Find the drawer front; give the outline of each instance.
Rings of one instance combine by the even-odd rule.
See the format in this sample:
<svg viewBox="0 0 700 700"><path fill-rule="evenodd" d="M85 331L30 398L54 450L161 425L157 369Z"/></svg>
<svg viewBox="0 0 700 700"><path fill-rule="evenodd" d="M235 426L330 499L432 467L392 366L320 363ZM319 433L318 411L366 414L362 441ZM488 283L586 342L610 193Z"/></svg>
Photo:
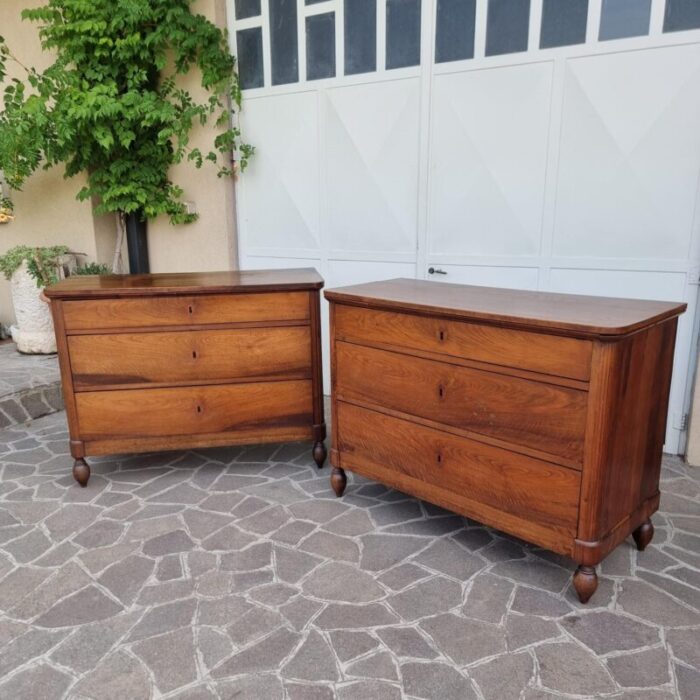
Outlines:
<svg viewBox="0 0 700 700"><path fill-rule="evenodd" d="M335 304L335 334L338 338L361 342L377 343L431 352L586 381L590 378L590 368L592 345L590 341L502 328L487 325L448 320L432 317L376 310Z"/></svg>
<svg viewBox="0 0 700 700"><path fill-rule="evenodd" d="M429 501L449 502L454 509L495 526L508 529L508 515L573 536L576 532L580 483L580 472L422 426L338 401L337 445L342 466L380 481L384 478L400 488Z"/></svg>
<svg viewBox="0 0 700 700"><path fill-rule="evenodd" d="M106 335L73 335L68 338L68 342L74 385L78 391L102 386L139 385L152 383L213 382L241 378L311 378L311 339L309 326L166 332L156 333L130 333Z"/></svg>
<svg viewBox="0 0 700 700"><path fill-rule="evenodd" d="M401 354L340 342L336 346L336 391L340 399L361 403L368 402L419 417L543 452L565 460L574 467L581 465L586 417L587 392L583 391Z"/></svg>
<svg viewBox="0 0 700 700"><path fill-rule="evenodd" d="M76 393L76 402L80 439L87 440L134 437L153 437L263 431L267 428L285 426L291 428L312 425L312 381L291 381L174 388L86 392Z"/></svg>
<svg viewBox="0 0 700 700"><path fill-rule="evenodd" d="M168 326L185 326L245 322L308 321L310 313L309 292L289 292L284 293L143 297L128 299L102 299L67 301L63 303L64 322L68 332L81 330L133 328Z"/></svg>

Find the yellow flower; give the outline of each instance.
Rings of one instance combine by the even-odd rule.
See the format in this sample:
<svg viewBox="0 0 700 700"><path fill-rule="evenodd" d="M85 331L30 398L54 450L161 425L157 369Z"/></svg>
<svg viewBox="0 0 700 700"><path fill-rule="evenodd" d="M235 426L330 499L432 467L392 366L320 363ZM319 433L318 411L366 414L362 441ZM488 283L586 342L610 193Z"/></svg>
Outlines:
<svg viewBox="0 0 700 700"><path fill-rule="evenodd" d="M8 223L13 221L14 217L11 209L3 207L0 207L0 224Z"/></svg>

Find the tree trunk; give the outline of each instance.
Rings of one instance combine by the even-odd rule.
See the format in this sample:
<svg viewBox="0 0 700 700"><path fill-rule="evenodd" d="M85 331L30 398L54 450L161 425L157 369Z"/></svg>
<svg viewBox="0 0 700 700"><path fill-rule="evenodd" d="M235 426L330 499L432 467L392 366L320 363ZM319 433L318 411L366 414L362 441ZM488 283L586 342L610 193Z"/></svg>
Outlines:
<svg viewBox="0 0 700 700"><path fill-rule="evenodd" d="M147 225L147 221L140 212L126 214L126 227L128 252L130 273L135 274L144 274L150 272L150 268L148 252Z"/></svg>

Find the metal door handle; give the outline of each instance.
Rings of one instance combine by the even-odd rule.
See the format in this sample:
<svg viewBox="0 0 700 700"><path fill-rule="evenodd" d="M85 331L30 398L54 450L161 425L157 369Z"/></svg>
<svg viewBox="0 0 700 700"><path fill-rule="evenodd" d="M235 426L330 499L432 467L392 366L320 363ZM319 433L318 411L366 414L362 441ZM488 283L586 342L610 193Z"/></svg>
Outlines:
<svg viewBox="0 0 700 700"><path fill-rule="evenodd" d="M447 272L443 270L438 268L431 267L428 269L428 273L432 275L433 274L438 274L445 275L448 273Z"/></svg>

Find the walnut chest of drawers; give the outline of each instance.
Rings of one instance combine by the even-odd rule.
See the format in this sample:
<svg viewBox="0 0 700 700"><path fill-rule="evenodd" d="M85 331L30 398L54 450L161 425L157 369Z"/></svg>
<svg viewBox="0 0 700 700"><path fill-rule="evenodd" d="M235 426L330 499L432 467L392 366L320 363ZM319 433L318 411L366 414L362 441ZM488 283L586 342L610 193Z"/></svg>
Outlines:
<svg viewBox="0 0 700 700"><path fill-rule="evenodd" d="M304 439L314 439L314 458L320 467L325 459L319 306L323 281L314 269L186 274L123 275L69 278L47 289L56 332L60 366L76 480L85 487L90 473L85 456Z"/></svg>
<svg viewBox="0 0 700 700"><path fill-rule="evenodd" d="M677 322L686 305L504 290L401 279L325 291L331 306L333 436L331 482L339 497L346 487L345 470L351 470L574 559L579 564L573 582L580 599L586 602L597 588L595 565L631 533L642 550L652 538L651 514L658 508L660 471Z"/></svg>

